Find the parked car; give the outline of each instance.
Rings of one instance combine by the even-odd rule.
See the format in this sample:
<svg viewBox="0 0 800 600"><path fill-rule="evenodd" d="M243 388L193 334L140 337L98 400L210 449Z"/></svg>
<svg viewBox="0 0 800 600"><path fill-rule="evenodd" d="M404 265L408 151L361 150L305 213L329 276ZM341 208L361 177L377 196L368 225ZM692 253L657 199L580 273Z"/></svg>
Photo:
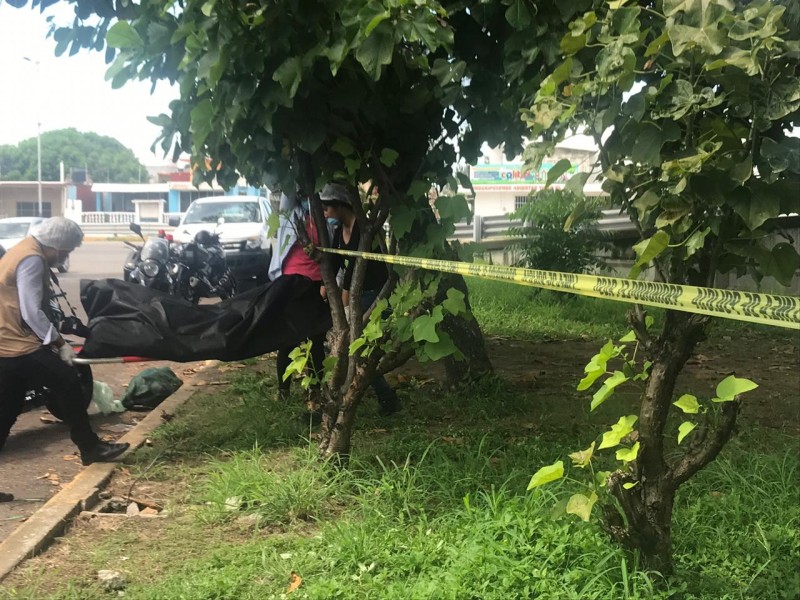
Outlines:
<svg viewBox="0 0 800 600"><path fill-rule="evenodd" d="M170 225L176 227L173 233L173 240L178 243L191 243L199 231L204 230L217 235L224 250L227 264L237 281L242 282L253 280L257 283L267 282L268 268L272 253L273 244L268 235L268 220L271 213L271 207L267 198L256 196L221 196L202 198L194 201L180 220L176 218L170 219Z"/></svg>
<svg viewBox="0 0 800 600"><path fill-rule="evenodd" d="M0 219L0 257L8 250L26 237L33 226L45 220L43 217L16 217L10 218ZM65 261L57 266L59 273L66 273L69 269L69 256Z"/></svg>

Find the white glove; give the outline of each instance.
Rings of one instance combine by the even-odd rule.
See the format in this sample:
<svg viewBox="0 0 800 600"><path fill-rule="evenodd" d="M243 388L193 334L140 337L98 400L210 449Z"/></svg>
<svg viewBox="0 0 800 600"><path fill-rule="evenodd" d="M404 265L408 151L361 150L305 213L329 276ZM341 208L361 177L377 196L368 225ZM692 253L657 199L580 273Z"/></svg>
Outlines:
<svg viewBox="0 0 800 600"><path fill-rule="evenodd" d="M72 347L66 343L58 348L58 352L59 358L69 365L72 365L76 354Z"/></svg>

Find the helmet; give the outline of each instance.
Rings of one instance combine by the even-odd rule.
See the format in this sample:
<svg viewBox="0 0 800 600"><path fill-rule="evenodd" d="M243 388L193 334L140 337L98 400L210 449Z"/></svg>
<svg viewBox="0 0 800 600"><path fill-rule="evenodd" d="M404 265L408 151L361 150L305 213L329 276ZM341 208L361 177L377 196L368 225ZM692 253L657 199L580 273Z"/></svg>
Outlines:
<svg viewBox="0 0 800 600"><path fill-rule="evenodd" d="M195 236L194 241L198 244L202 246L210 245L214 243L214 237L209 231L205 230L199 230Z"/></svg>

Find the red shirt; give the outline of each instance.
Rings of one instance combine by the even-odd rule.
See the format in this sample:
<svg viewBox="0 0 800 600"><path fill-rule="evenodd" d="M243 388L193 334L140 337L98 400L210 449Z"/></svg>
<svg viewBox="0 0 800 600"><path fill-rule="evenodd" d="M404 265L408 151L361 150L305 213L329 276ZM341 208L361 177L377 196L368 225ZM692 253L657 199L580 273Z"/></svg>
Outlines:
<svg viewBox="0 0 800 600"><path fill-rule="evenodd" d="M299 242L295 242L284 260L282 271L283 275L301 275L315 281L322 281L320 265L307 254ZM318 233L313 224L313 220L309 217L306 222L306 231L309 237L315 245L319 245L319 238Z"/></svg>

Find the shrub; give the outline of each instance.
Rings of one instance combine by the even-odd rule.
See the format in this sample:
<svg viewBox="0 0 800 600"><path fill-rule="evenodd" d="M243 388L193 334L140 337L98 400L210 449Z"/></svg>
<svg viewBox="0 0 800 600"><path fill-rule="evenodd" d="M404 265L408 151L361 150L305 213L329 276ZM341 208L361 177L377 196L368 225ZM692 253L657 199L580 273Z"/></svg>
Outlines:
<svg viewBox="0 0 800 600"><path fill-rule="evenodd" d="M576 273L605 268L605 264L597 254L609 245L597 227L597 222L602 213L599 201L592 199L583 199L567 191L547 189L531 195L528 201L511 215L513 219L522 219L522 226L509 228L509 235L522 240L514 246L522 254L516 265L531 268ZM565 224L572 214L573 218L565 231Z"/></svg>

